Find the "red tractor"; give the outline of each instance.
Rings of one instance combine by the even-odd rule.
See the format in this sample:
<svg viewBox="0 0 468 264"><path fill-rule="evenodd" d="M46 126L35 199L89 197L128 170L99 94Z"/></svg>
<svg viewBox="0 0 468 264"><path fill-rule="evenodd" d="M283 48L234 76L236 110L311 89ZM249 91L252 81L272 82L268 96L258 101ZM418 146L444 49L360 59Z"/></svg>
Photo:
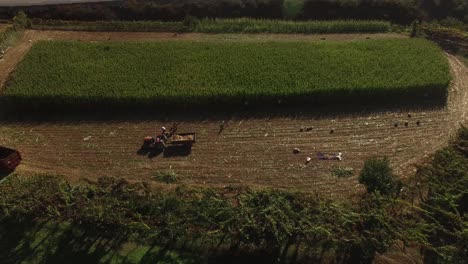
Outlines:
<svg viewBox="0 0 468 264"><path fill-rule="evenodd" d="M148 136L144 138L143 149L148 150L160 150L165 151L163 150L169 147L176 147L191 148L192 144L196 142L196 133L177 133L177 125L175 125L168 131L162 126L162 133L154 137Z"/></svg>

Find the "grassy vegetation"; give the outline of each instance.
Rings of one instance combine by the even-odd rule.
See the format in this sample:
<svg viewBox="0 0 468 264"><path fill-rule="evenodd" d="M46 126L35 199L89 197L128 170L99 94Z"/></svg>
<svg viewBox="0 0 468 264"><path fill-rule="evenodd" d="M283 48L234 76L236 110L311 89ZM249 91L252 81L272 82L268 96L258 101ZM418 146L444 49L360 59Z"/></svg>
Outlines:
<svg viewBox="0 0 468 264"><path fill-rule="evenodd" d="M156 172L153 178L158 181L161 182L168 184L176 183L179 179L177 174L174 170L170 169L168 170L160 171Z"/></svg>
<svg viewBox="0 0 468 264"><path fill-rule="evenodd" d="M25 28L29 26L29 22L25 14L21 12L20 11L13 19L13 24L6 27L4 31L0 32L0 58L3 57L3 56L7 49L15 43L21 35L24 29Z"/></svg>
<svg viewBox="0 0 468 264"><path fill-rule="evenodd" d="M447 59L435 44L420 39L395 39L391 40L372 40L349 42L324 42L318 43L296 42L264 42L260 43L224 42L220 43L175 41L157 42L84 43L76 42L42 42L35 44L30 52L17 67L2 98L4 103L10 103L17 107L36 107L40 108L102 106L131 107L196 106L223 107L245 105L254 105L350 103L358 104L382 101L396 102L415 99L421 102L425 97L443 99L451 78Z"/></svg>
<svg viewBox="0 0 468 264"><path fill-rule="evenodd" d="M163 31L214 33L302 33L306 34L325 33L378 33L391 31L391 22L367 20L314 21L296 21L257 19L249 18L225 19L199 19L191 17L187 17L184 21L175 22L153 21L103 21L91 22L32 19L32 29L47 30L55 29L62 30L106 31L165 32Z"/></svg>
<svg viewBox="0 0 468 264"><path fill-rule="evenodd" d="M352 177L354 173L354 169L349 167L336 166L338 167L334 167L332 171L332 176L339 178L347 178Z"/></svg>
<svg viewBox="0 0 468 264"><path fill-rule="evenodd" d="M207 19L199 21L196 25L194 31L198 32L213 33L298 33L308 34L325 33L371 33L388 32L392 25L388 22L382 21L362 20L364 21L356 20L314 21L297 21L275 20L257 20L246 18L237 18L235 19Z"/></svg>
<svg viewBox="0 0 468 264"><path fill-rule="evenodd" d="M7 48L13 45L14 43L18 38L20 36L21 32L15 30L13 26L10 26L6 28L4 32L0 32L0 57L4 56L3 55L2 51L5 52Z"/></svg>

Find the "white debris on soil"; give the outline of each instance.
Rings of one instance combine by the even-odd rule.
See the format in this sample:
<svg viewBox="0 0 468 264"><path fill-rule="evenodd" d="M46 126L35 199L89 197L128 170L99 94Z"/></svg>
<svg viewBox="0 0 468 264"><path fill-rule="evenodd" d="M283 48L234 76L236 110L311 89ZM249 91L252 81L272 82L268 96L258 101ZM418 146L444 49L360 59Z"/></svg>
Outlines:
<svg viewBox="0 0 468 264"><path fill-rule="evenodd" d="M311 157L307 157L306 160L307 164L308 163L313 159Z"/></svg>
<svg viewBox="0 0 468 264"><path fill-rule="evenodd" d="M85 141L89 141L92 137L93 136L88 136L82 139Z"/></svg>
<svg viewBox="0 0 468 264"><path fill-rule="evenodd" d="M338 160L342 161L343 157L342 159L342 154L340 151L336 157L338 158Z"/></svg>

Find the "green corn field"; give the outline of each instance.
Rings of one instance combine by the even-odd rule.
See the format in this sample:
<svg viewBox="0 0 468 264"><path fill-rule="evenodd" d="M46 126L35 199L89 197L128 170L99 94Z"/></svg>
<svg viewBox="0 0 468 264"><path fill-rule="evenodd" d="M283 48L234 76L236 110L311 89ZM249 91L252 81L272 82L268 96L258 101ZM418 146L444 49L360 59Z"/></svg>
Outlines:
<svg viewBox="0 0 468 264"><path fill-rule="evenodd" d="M202 42L180 41L88 43L60 41L46 41L35 44L14 72L1 98L6 103L11 103L17 106L36 106L40 107L92 105L125 106L218 106L339 103L365 104L380 100L384 101L417 100L430 96L443 97L451 80L448 62L441 50L433 43L420 39L392 39L388 40L368 40L344 42Z"/></svg>
<svg viewBox="0 0 468 264"><path fill-rule="evenodd" d="M391 22L371 20L344 20L322 21L297 21L277 20L240 18L234 19L205 19L198 22L195 27L195 32L216 33L301 33L306 34L329 33L377 33L390 31L391 27Z"/></svg>

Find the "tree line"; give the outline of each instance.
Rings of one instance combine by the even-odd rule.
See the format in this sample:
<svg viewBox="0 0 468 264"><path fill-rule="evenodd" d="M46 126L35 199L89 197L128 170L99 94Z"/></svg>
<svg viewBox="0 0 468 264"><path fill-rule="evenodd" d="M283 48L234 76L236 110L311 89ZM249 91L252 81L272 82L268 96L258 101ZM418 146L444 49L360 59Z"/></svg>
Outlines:
<svg viewBox="0 0 468 264"><path fill-rule="evenodd" d="M356 0L352 1L346 0L219 0L215 1L209 0L125 0L112 2L23 7L6 7L0 8L0 18L10 18L20 11L24 11L32 18L71 20L153 20L182 21L186 16L220 18L250 17L254 18L314 20L347 19L371 19L388 20L402 24L407 24L417 19L441 19L452 17L468 23L468 0L446 0L442 1L436 0Z"/></svg>

